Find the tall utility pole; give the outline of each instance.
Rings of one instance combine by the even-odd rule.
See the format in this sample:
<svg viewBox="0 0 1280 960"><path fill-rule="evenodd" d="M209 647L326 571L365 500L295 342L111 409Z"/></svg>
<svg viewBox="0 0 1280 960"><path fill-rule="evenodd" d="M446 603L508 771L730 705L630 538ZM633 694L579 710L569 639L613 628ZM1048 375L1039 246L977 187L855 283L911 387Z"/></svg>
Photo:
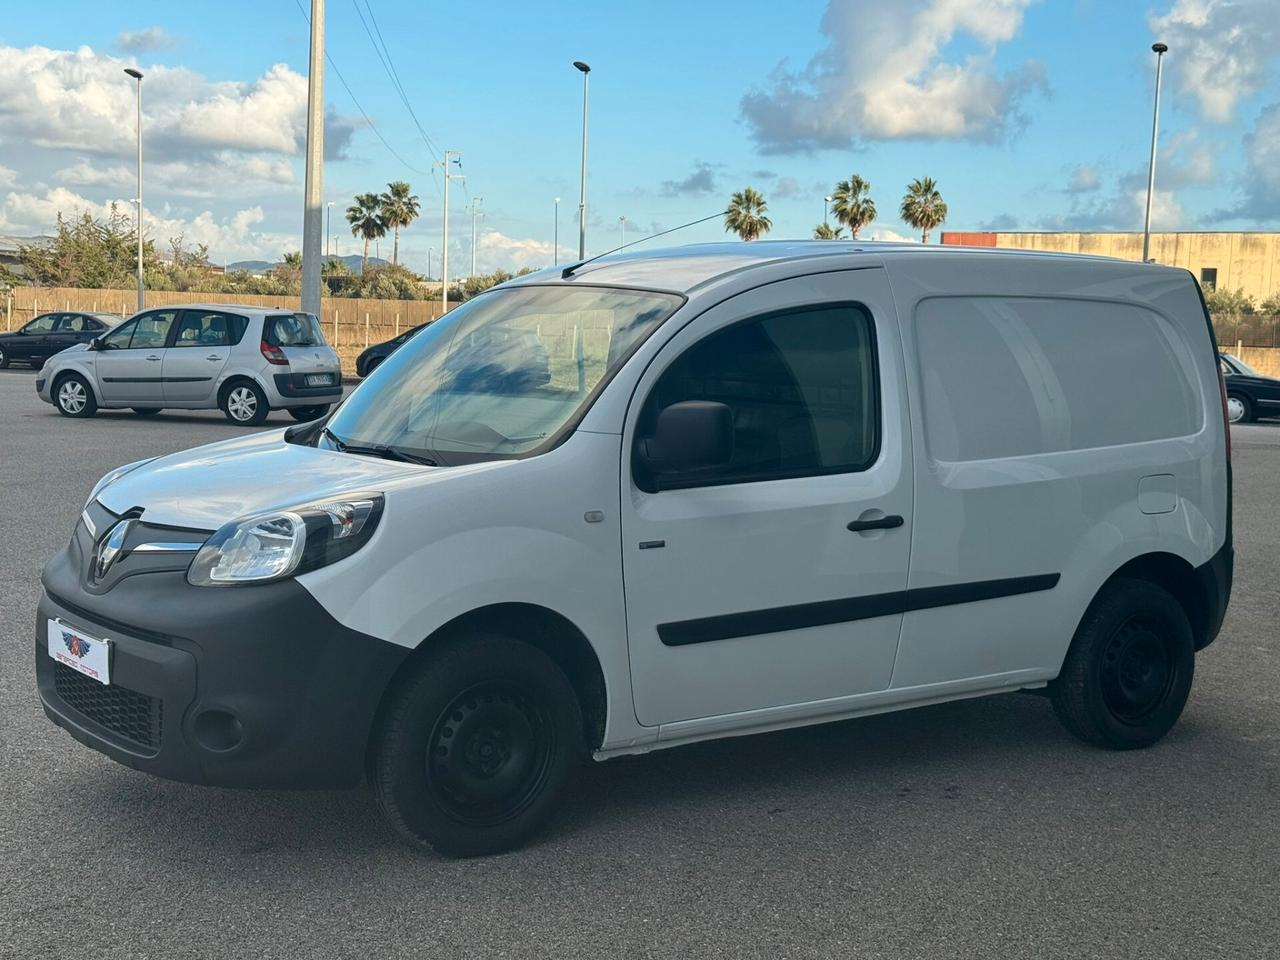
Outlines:
<svg viewBox="0 0 1280 960"><path fill-rule="evenodd" d="M137 208L136 223L137 245L136 280L137 296L137 311L143 311L145 304L145 292L143 262L144 243L143 238L143 166L142 143L142 104L141 87L144 74L133 68L125 68L124 72L136 80L137 169L137 193L136 200Z"/></svg>
<svg viewBox="0 0 1280 960"><path fill-rule="evenodd" d="M471 208L471 264L470 277L476 276L476 223L479 204L483 202L483 197L477 197L472 200Z"/></svg>
<svg viewBox="0 0 1280 960"><path fill-rule="evenodd" d="M326 218L325 241L325 254L326 258L330 255L331 227L331 212L334 202L330 201L326 203Z"/></svg>
<svg viewBox="0 0 1280 960"><path fill-rule="evenodd" d="M1151 49L1157 56L1157 62L1151 147L1144 223L1143 262L1150 260L1150 237L1152 206L1155 181L1157 146L1158 138L1160 98L1163 54L1169 49L1163 42L1156 42Z"/></svg>
<svg viewBox="0 0 1280 960"><path fill-rule="evenodd" d="M588 85L590 66L582 61L574 61L573 66L583 74L582 143L581 148L580 189L579 218L579 260L585 260L585 224L587 168L588 120Z"/></svg>
<svg viewBox="0 0 1280 960"><path fill-rule="evenodd" d="M559 220L558 213L558 209L561 198L557 196L554 201L554 217L553 240L553 265L558 265L558 226Z"/></svg>
<svg viewBox="0 0 1280 960"><path fill-rule="evenodd" d="M620 239L619 248L625 245L625 232L626 216L620 216L619 219Z"/></svg>
<svg viewBox="0 0 1280 960"><path fill-rule="evenodd" d="M321 313L321 234L323 226L323 122L324 0L311 0L310 35L304 201L301 296L301 311L318 317Z"/></svg>
<svg viewBox="0 0 1280 960"><path fill-rule="evenodd" d="M443 203L443 229L441 267L442 293L441 301L442 307L442 314L448 311L448 217L449 211L448 200L449 184L452 179L464 179L463 173L450 173L450 164L460 164L459 151L445 150L443 159L435 165L442 167L444 174Z"/></svg>

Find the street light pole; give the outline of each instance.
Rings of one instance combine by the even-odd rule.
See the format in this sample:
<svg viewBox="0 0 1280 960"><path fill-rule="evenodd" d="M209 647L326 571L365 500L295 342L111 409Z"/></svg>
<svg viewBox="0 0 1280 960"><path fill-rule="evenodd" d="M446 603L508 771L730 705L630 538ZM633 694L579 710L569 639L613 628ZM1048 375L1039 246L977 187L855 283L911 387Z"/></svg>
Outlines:
<svg viewBox="0 0 1280 960"><path fill-rule="evenodd" d="M620 232L620 239L619 248L625 245L625 230L626 216L619 216Z"/></svg>
<svg viewBox="0 0 1280 960"><path fill-rule="evenodd" d="M1152 207L1155 179L1157 148L1159 125L1159 113L1163 55L1168 49L1167 45L1161 42L1156 42L1151 49L1157 56L1157 61L1151 145L1144 225L1143 254L1143 262L1150 260L1150 239Z"/></svg>
<svg viewBox="0 0 1280 960"><path fill-rule="evenodd" d="M558 208L561 198L557 196L554 201L554 219L553 242L553 265L558 265Z"/></svg>
<svg viewBox="0 0 1280 960"><path fill-rule="evenodd" d="M824 197L824 207L823 224L828 226L828 206L833 198L829 195Z"/></svg>
<svg viewBox="0 0 1280 960"><path fill-rule="evenodd" d="M141 87L144 74L133 68L125 68L124 72L136 80L137 171L137 194L136 198L137 210L136 220L137 250L136 276L137 310L142 311L145 305L145 293L143 259L144 244L143 237L143 165L142 142L142 106Z"/></svg>
<svg viewBox="0 0 1280 960"><path fill-rule="evenodd" d="M325 0L311 0L304 194L301 293L301 310L318 318L321 313L321 244L323 193L324 100L323 96Z"/></svg>
<svg viewBox="0 0 1280 960"><path fill-rule="evenodd" d="M326 225L325 248L325 255L327 259L330 256L331 226L331 212L334 202L330 201L326 205Z"/></svg>
<svg viewBox="0 0 1280 960"><path fill-rule="evenodd" d="M590 66L582 61L574 61L573 66L583 74L583 98L580 185L579 220L579 260L585 260L585 196L587 177L588 113L588 86Z"/></svg>
<svg viewBox="0 0 1280 960"><path fill-rule="evenodd" d="M483 197L475 197L472 202L471 221L472 219L471 254L471 267L470 276L474 277L476 274L476 223L478 206L482 201Z"/></svg>
<svg viewBox="0 0 1280 960"><path fill-rule="evenodd" d="M442 167L444 176L443 203L443 229L441 267L442 293L441 301L442 307L442 314L448 311L448 198L449 184L452 179L464 179L463 174L450 173L449 168L450 163L460 164L460 152L453 150L445 150L443 159L435 165Z"/></svg>

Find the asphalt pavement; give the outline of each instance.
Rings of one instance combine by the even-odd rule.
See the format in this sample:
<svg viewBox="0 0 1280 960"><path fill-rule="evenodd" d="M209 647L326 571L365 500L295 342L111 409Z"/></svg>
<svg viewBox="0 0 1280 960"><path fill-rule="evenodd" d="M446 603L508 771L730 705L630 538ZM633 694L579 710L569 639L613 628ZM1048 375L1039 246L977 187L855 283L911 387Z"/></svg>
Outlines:
<svg viewBox="0 0 1280 960"><path fill-rule="evenodd" d="M66 420L36 398L29 371L0 372L0 956L25 958L360 957L1129 958L1280 957L1280 552L1280 424L1234 428L1236 587L1222 637L1199 657L1192 698L1178 727L1155 749L1121 754L1090 749L1066 735L1041 696L1010 694L788 732L703 744L590 766L554 828L525 850L482 860L451 862L405 848L382 826L368 792L241 792L168 783L125 768L76 743L44 718L35 692L32 650L40 568L66 541L93 481L116 464L241 434L217 412L140 417L111 411L88 421ZM266 427L293 422L277 413Z"/></svg>

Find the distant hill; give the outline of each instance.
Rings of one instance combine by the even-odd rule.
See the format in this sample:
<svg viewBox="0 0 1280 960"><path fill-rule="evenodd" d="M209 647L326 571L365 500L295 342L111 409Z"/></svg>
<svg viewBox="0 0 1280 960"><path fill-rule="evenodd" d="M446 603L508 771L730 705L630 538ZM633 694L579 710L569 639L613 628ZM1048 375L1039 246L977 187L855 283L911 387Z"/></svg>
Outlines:
<svg viewBox="0 0 1280 960"><path fill-rule="evenodd" d="M244 260L228 264L227 269L231 271L243 270L253 273L264 273L273 269L279 263L262 260ZM362 257L356 254L339 257L333 257L325 258L342 261L352 273L360 273ZM369 266L383 266L388 265L390 261L372 256L369 259Z"/></svg>

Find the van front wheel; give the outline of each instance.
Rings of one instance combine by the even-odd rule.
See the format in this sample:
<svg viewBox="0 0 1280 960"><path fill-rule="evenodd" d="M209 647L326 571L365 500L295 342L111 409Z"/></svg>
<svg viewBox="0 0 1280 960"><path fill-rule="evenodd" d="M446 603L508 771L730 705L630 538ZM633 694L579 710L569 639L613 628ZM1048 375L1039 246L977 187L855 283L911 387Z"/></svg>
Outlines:
<svg viewBox="0 0 1280 960"><path fill-rule="evenodd" d="M421 658L394 691L373 745L371 779L381 811L395 830L414 845L427 845L448 856L476 856L508 850L525 842L550 819L584 752L581 710L574 690L560 667L534 646L501 635L489 634L447 640Z"/></svg>
<svg viewBox="0 0 1280 960"><path fill-rule="evenodd" d="M1147 581L1119 578L1106 585L1090 606L1072 642L1059 677L1048 686L1055 712L1067 729L1084 742L1119 750L1147 747L1162 738L1178 720L1189 695L1194 669L1194 643L1191 628L1182 606L1165 590Z"/></svg>

